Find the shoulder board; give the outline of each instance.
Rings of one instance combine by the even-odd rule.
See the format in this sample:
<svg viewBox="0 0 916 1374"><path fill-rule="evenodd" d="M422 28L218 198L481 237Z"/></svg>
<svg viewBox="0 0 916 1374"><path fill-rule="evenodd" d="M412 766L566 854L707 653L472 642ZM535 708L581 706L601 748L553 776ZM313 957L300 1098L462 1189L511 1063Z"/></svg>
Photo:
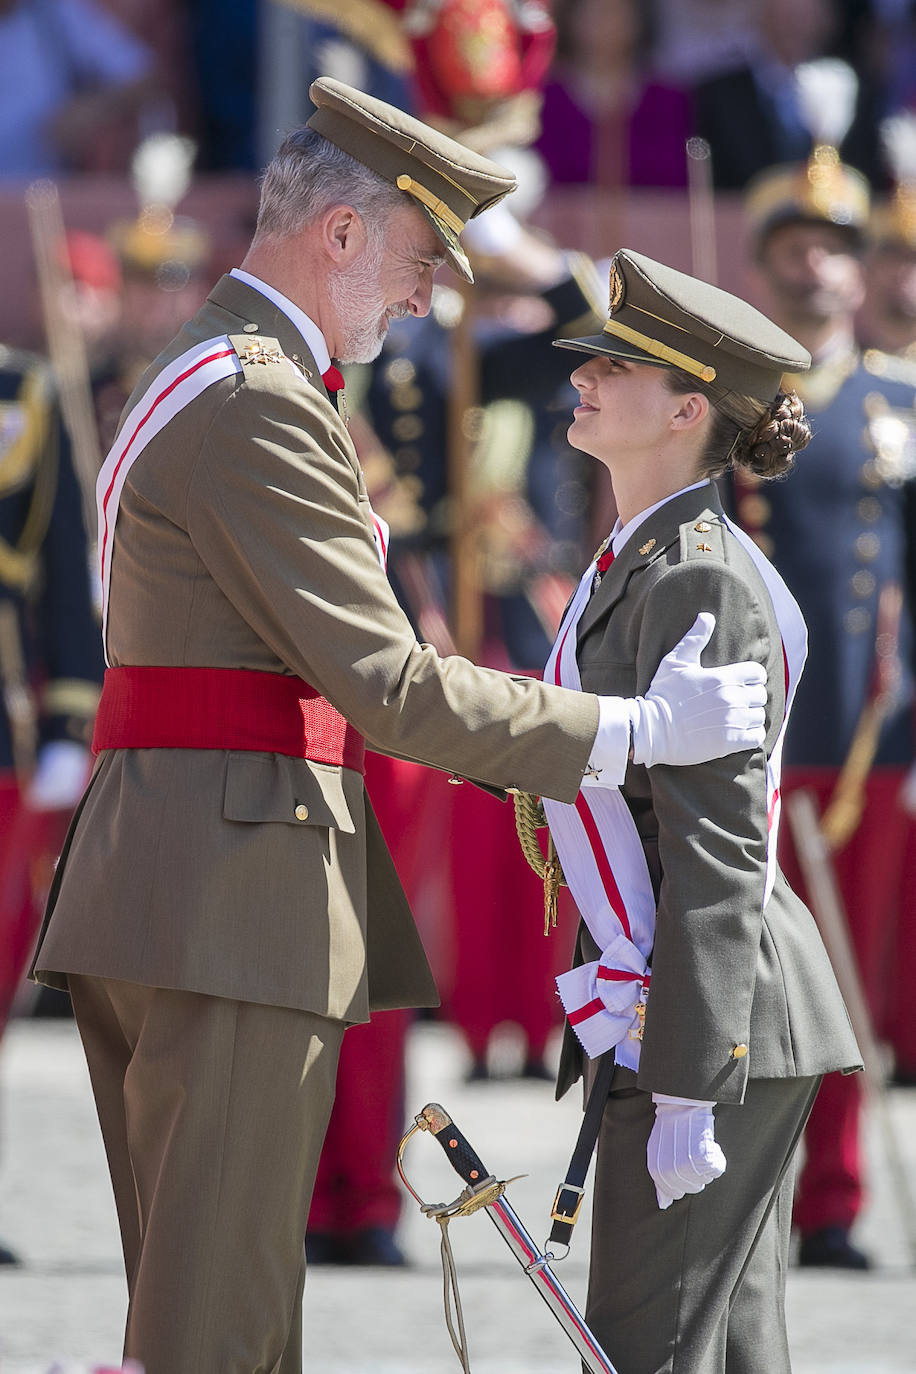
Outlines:
<svg viewBox="0 0 916 1374"><path fill-rule="evenodd" d="M280 376L311 380L313 375L297 355L286 355L277 338L258 334L244 333L228 335L229 343L236 353L242 366L242 373L249 384L256 383L261 376L269 380L269 385L275 386Z"/></svg>
<svg viewBox="0 0 916 1374"><path fill-rule="evenodd" d="M720 562L725 560L724 528L720 521L702 516L697 519L692 519L679 527L681 557L682 561L711 558Z"/></svg>
<svg viewBox="0 0 916 1374"><path fill-rule="evenodd" d="M916 388L916 360L895 354L888 354L876 349L867 349L863 355L863 365L871 375L894 382L904 383Z"/></svg>
<svg viewBox="0 0 916 1374"><path fill-rule="evenodd" d="M243 366L270 369L272 365L281 364L284 360L285 356L277 339L256 334L242 333L227 336L231 345Z"/></svg>

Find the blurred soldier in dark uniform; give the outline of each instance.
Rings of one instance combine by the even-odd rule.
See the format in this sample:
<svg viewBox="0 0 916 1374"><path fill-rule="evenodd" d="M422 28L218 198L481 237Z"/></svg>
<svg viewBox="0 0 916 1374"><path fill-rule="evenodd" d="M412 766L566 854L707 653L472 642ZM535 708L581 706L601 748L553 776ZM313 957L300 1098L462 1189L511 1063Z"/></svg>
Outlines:
<svg viewBox="0 0 916 1374"><path fill-rule="evenodd" d="M829 148L819 148L809 163L771 169L748 187L747 211L770 314L812 352L814 363L808 376L790 379L804 399L815 436L788 481L756 490L746 482L738 488L737 515L775 563L800 603L809 628L810 651L786 743L782 793L805 785L816 797L848 917L864 988L876 1023L880 1023L907 825L900 788L913 759L911 648L913 640L912 523L908 521L914 474L913 414L916 370L877 351L862 352L856 344L852 321L864 295L861 255L869 208L867 184ZM827 1075L806 1131L806 1162L795 1207L802 1264L865 1268L869 1259L848 1240L862 1201L859 1123L862 1090L857 1078ZM786 828L785 870L792 886L805 889Z"/></svg>
<svg viewBox="0 0 916 1374"><path fill-rule="evenodd" d="M89 557L79 491L48 368L39 358L0 345L0 716L0 1035L5 1027L31 948L60 841L71 811L82 792L89 770L89 746L102 673L100 638L91 596ZM0 1264L13 1258L0 1247Z"/></svg>
<svg viewBox="0 0 916 1374"><path fill-rule="evenodd" d="M857 320L857 333L862 345L916 361L916 113L897 114L882 126L888 162L893 170L896 187L892 195L874 208L869 225L869 246L865 261L866 295Z"/></svg>
<svg viewBox="0 0 916 1374"><path fill-rule="evenodd" d="M866 296L857 320L857 334L864 348L881 350L905 360L898 369L907 378L916 373L916 116L913 112L896 115L882 126L886 150L896 183L894 194L874 209L869 226L869 248L866 258ZM916 1009L912 993L916 982L916 768L912 768L901 797L910 819L901 877L898 919L885 996L886 1013L880 1028L894 1055L893 1083L902 1086L916 1086ZM909 491L908 529L916 529L916 504L911 483ZM893 373L895 364L886 358L885 367Z"/></svg>

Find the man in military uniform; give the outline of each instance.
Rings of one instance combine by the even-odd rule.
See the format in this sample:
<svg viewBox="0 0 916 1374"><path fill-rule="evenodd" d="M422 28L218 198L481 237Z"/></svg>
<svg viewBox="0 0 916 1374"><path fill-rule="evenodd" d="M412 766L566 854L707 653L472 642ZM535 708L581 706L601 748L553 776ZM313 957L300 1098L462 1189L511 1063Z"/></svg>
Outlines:
<svg viewBox="0 0 916 1374"><path fill-rule="evenodd" d="M42 886L47 887L54 858L55 822L67 815L83 790L89 767L89 739L101 678L101 656L90 588L89 560L79 491L48 368L39 358L0 345L0 714L0 1036L5 1026L35 937ZM0 1263L13 1257L0 1249Z"/></svg>
<svg viewBox="0 0 916 1374"><path fill-rule="evenodd" d="M400 885L362 785L364 743L501 787L512 785L574 799L588 767L623 776L629 746L672 764L708 748L709 732L694 723L735 679L743 687L737 711L714 712L713 750L752 747L762 739L760 672L753 666L682 671L676 738L654 688L636 705L513 679L419 645L383 573L387 531L371 508L344 418L329 399L342 380L331 358L363 362L376 356L391 318L427 312L434 270L444 259L469 272L458 236L466 221L512 190L513 176L395 109L325 77L311 87L317 113L284 141L263 179L258 229L242 267L229 273L137 385L99 479L103 641L109 661L93 739L100 756L60 860L33 969L38 979L69 987L92 1078L118 1209L130 1299L124 1350L152 1374L243 1374L300 1369L305 1222L346 1025L366 1021L371 1008L435 1003L435 988Z"/></svg>
<svg viewBox="0 0 916 1374"><path fill-rule="evenodd" d="M913 485L912 428L916 374L884 354L859 350L852 323L863 296L862 247L869 206L867 187L857 173L820 151L817 162L771 169L748 188L747 211L770 314L811 351L814 361L810 374L790 380L805 402L815 436L786 482L757 489L747 480L738 487L737 516L773 560L799 601L809 628L810 650L786 742L783 793L804 785L814 791L835 851L833 857L867 998L876 1019L881 1011L906 830L899 789L914 755L911 717L912 559L913 525L906 519ZM865 1268L869 1259L848 1240L862 1201L862 1167L859 1149L860 1081L833 1074L826 1077L806 1134L807 1157L795 1209L802 1264ZM784 826L786 873L793 885L805 888Z"/></svg>

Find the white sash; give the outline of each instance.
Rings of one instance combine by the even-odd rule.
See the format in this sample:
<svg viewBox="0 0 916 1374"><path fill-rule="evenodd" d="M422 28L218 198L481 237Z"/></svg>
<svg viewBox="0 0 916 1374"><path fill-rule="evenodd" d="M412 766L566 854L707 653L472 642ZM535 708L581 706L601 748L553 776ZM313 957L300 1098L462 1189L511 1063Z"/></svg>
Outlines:
<svg viewBox="0 0 916 1374"><path fill-rule="evenodd" d="M580 914L601 953L599 959L577 967L557 977L560 996L571 1024L586 1053L593 1058L616 1046L615 1061L634 1070L638 1069L642 1022L651 981L648 963L654 941L655 901L641 839L619 787L583 787L573 805L543 798L545 812L568 885ZM807 653L807 634L802 614L781 577L748 537L727 520L728 527L752 558L770 594L781 634L786 672L786 708L782 727L767 764L767 867L763 905L769 900L775 878L782 747L790 708ZM576 690L582 690L576 654L577 626L591 594L596 562L589 566L565 615L545 669L544 680Z"/></svg>
<svg viewBox="0 0 916 1374"><path fill-rule="evenodd" d="M107 649L107 627L113 545L121 494L131 467L151 440L157 436L169 421L213 384L242 370L242 364L228 337L222 336L190 348L161 371L127 416L101 469L97 481L98 541L102 588L102 637L106 664L110 665ZM372 511L373 537L382 567L386 569L390 527ZM300 375L291 361L293 371Z"/></svg>
<svg viewBox="0 0 916 1374"><path fill-rule="evenodd" d="M241 362L226 335L192 347L161 371L124 420L117 438L100 471L97 481L98 538L102 588L102 637L106 664L110 665L107 649L107 626L113 544L121 494L130 469L147 445L176 414L214 383L241 370Z"/></svg>

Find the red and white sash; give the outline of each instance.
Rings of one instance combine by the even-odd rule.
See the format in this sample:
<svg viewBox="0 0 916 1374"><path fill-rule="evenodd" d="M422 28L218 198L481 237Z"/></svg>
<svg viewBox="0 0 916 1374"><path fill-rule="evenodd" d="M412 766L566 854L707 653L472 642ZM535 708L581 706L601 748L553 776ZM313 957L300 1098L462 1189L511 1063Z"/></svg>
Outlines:
<svg viewBox="0 0 916 1374"><path fill-rule="evenodd" d="M131 467L147 446L177 414L215 383L242 370L242 364L227 335L191 347L161 371L124 420L117 438L100 471L97 482L98 540L102 589L102 637L106 664L110 665L107 648L107 627L113 545L121 494ZM373 537L382 567L386 567L389 533L388 524L372 512ZM289 366L300 376L291 360Z"/></svg>
<svg viewBox="0 0 916 1374"><path fill-rule="evenodd" d="M642 1021L651 982L649 962L654 941L655 901L642 843L626 802L616 786L584 786L573 805L543 798L544 809L568 885L581 916L601 952L599 959L572 969L556 978L568 1019L587 1054L593 1058L616 1046L615 1061L634 1070L638 1069ZM800 609L780 576L744 532L727 522L728 527L752 558L770 594L783 642L786 671L786 712L779 735L767 765L768 853L763 906L770 899L775 875L782 746L789 712L807 652L807 633ZM544 680L581 691L576 651L577 626L590 597L597 565L591 562L564 617L545 670Z"/></svg>

